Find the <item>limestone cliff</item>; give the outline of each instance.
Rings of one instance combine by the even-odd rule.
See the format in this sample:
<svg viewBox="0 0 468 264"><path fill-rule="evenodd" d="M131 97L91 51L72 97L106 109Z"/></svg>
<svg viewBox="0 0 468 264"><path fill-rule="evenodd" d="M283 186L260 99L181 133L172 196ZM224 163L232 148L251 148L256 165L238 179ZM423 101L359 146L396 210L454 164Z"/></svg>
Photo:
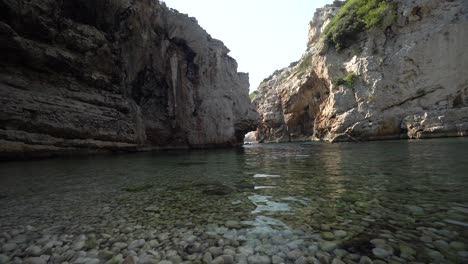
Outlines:
<svg viewBox="0 0 468 264"><path fill-rule="evenodd" d="M62 1L49 0L0 0L0 158L58 155L73 153L84 153L113 150L142 150L163 147L187 147L228 146L241 144L245 133L255 128L258 117L248 97L248 75L237 71L237 62L228 55L229 50L218 40L212 38L200 27L195 19L171 9L156 0L71 0Z"/></svg>
<svg viewBox="0 0 468 264"><path fill-rule="evenodd" d="M261 84L254 103L262 117L262 122L257 131L257 140L261 142L316 140L338 141L463 136L468 134L468 41L468 4L465 0L435 1L418 0L414 1L393 0L389 2L395 6L395 18L389 25L357 34L351 44L339 50L324 39L324 30L343 5L338 2L317 10L310 24L308 48L302 58L288 67L276 72Z"/></svg>

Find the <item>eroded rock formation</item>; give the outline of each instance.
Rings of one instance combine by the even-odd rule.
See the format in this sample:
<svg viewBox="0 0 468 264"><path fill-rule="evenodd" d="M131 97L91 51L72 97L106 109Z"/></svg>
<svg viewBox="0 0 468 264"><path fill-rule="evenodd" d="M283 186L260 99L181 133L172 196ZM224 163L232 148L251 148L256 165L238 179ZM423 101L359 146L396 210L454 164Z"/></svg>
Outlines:
<svg viewBox="0 0 468 264"><path fill-rule="evenodd" d="M84 153L112 150L141 150L162 147L188 147L227 146L241 144L245 133L255 128L258 117L248 97L248 75L237 71L237 63L228 55L229 51L222 42L212 38L200 27L195 19L179 13L154 0L69 0L65 1L47 0L0 0L0 157L22 157L72 153Z"/></svg>
<svg viewBox="0 0 468 264"><path fill-rule="evenodd" d="M395 0L397 7L395 20L390 26L360 34L354 44L340 52L323 40L323 32L330 21L339 10L341 5L330 5L317 10L310 24L308 47L306 52L300 60L286 68L276 72L261 84L254 102L262 118L262 123L257 131L257 141L264 142L297 141L314 139L319 140L336 141L463 136L468 134L468 50L465 46L468 42L468 4L465 0L442 1L411 1ZM354 83L351 87L332 80L355 75Z"/></svg>

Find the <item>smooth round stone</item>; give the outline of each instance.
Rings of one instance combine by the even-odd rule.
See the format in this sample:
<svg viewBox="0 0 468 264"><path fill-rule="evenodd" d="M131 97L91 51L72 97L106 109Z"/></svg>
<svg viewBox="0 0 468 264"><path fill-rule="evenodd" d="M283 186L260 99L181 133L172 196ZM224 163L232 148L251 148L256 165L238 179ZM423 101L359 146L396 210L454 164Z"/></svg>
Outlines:
<svg viewBox="0 0 468 264"><path fill-rule="evenodd" d="M374 264L387 264L387 262L382 260L374 260L374 262L373 260Z"/></svg>
<svg viewBox="0 0 468 264"><path fill-rule="evenodd" d="M394 238L392 234L380 234L379 236L383 238L389 239L393 239Z"/></svg>
<svg viewBox="0 0 468 264"><path fill-rule="evenodd" d="M183 262L182 258L180 257L182 256L175 255L177 256L173 256L169 257L169 261L174 264L178 264Z"/></svg>
<svg viewBox="0 0 468 264"><path fill-rule="evenodd" d="M348 259L353 260L359 260L361 256L357 254L349 254L344 258Z"/></svg>
<svg viewBox="0 0 468 264"><path fill-rule="evenodd" d="M192 242L196 241L197 237L193 235L187 235L183 237L182 240L187 242L190 243L194 243Z"/></svg>
<svg viewBox="0 0 468 264"><path fill-rule="evenodd" d="M72 247L73 250L78 250L76 251L83 249L86 244L86 237L82 235L82 236L79 237L73 242Z"/></svg>
<svg viewBox="0 0 468 264"><path fill-rule="evenodd" d="M212 254L210 252L206 252L203 257L203 262L206 263L211 263L213 260Z"/></svg>
<svg viewBox="0 0 468 264"><path fill-rule="evenodd" d="M448 247L450 245L445 241L441 240L437 240L433 242L434 246L438 248L439 249L444 249Z"/></svg>
<svg viewBox="0 0 468 264"><path fill-rule="evenodd" d="M324 231L330 231L331 229L329 225L323 224L321 226L321 230Z"/></svg>
<svg viewBox="0 0 468 264"><path fill-rule="evenodd" d="M158 263L159 264L174 264L170 261L166 260L163 260Z"/></svg>
<svg viewBox="0 0 468 264"><path fill-rule="evenodd" d="M331 264L346 264L346 263L342 261L342 260L338 258L335 258L333 259Z"/></svg>
<svg viewBox="0 0 468 264"><path fill-rule="evenodd" d="M424 213L424 209L421 207L412 205L408 205L406 206L408 210L409 210L411 214L416 215L423 215Z"/></svg>
<svg viewBox="0 0 468 264"><path fill-rule="evenodd" d="M158 251L152 250L148 250L147 253L157 258L161 258L161 253Z"/></svg>
<svg viewBox="0 0 468 264"><path fill-rule="evenodd" d="M191 254L197 253L201 252L202 248L201 250L201 244L199 243L192 243L194 244L189 244L186 248L187 252Z"/></svg>
<svg viewBox="0 0 468 264"><path fill-rule="evenodd" d="M2 251L4 252L8 252L13 251L18 247L16 243L7 243L2 246Z"/></svg>
<svg viewBox="0 0 468 264"><path fill-rule="evenodd" d="M463 257L464 258L468 258L468 251L460 251L458 252L457 252L459 256Z"/></svg>
<svg viewBox="0 0 468 264"><path fill-rule="evenodd" d="M402 257L404 255L409 256L413 256L417 253L416 252L413 248L409 246L404 244L400 244L399 246Z"/></svg>
<svg viewBox="0 0 468 264"><path fill-rule="evenodd" d="M438 230L437 234L438 232L438 234L447 238L452 238L456 235L454 233L450 231L445 229L440 229L442 230Z"/></svg>
<svg viewBox="0 0 468 264"><path fill-rule="evenodd" d="M319 263L330 263L329 257L330 256L322 252L317 252L316 255L317 259L318 257Z"/></svg>
<svg viewBox="0 0 468 264"><path fill-rule="evenodd" d="M160 211L160 208L156 206L149 206L145 208L144 211L147 212L154 212L156 213Z"/></svg>
<svg viewBox="0 0 468 264"><path fill-rule="evenodd" d="M28 232L36 231L37 230L34 226L28 225L27 224L26 229Z"/></svg>
<svg viewBox="0 0 468 264"><path fill-rule="evenodd" d="M335 230L333 233L335 237L340 238L346 237L347 236L347 232L342 230Z"/></svg>
<svg viewBox="0 0 468 264"><path fill-rule="evenodd" d="M112 259L105 263L113 264L117 264L121 263L124 259L123 260L123 255L121 254L117 254L119 255L114 256Z"/></svg>
<svg viewBox="0 0 468 264"><path fill-rule="evenodd" d="M325 232L321 233L322 238L326 240L333 240L335 237L333 233L329 232Z"/></svg>
<svg viewBox="0 0 468 264"><path fill-rule="evenodd" d="M285 263L284 259L276 255L275 254L272 258L272 263L274 264L278 264Z"/></svg>
<svg viewBox="0 0 468 264"><path fill-rule="evenodd" d="M295 264L307 264L307 260L306 257L302 256L297 259L296 260L294 263Z"/></svg>
<svg viewBox="0 0 468 264"><path fill-rule="evenodd" d="M223 256L219 256L223 259L224 263L225 264L234 264L234 257L231 255L221 255Z"/></svg>
<svg viewBox="0 0 468 264"><path fill-rule="evenodd" d="M18 230L11 230L10 233L12 237L16 236L22 233L22 231Z"/></svg>
<svg viewBox="0 0 468 264"><path fill-rule="evenodd" d="M28 236L23 234L21 235L19 235L15 237L8 242L12 243L21 244L27 242L28 240Z"/></svg>
<svg viewBox="0 0 468 264"><path fill-rule="evenodd" d="M99 264L100 262L100 260L98 259L93 258L89 259L86 263L87 264Z"/></svg>
<svg viewBox="0 0 468 264"><path fill-rule="evenodd" d="M373 239L370 241L374 246L378 247L380 245L385 245L386 243L386 241L385 240L376 238L377 239Z"/></svg>
<svg viewBox="0 0 468 264"><path fill-rule="evenodd" d="M73 263L78 264L84 264L91 260L90 258L83 257L79 257L73 261L75 262Z"/></svg>
<svg viewBox="0 0 468 264"><path fill-rule="evenodd" d="M170 235L170 234L166 232L167 233L162 233L157 236L157 237L159 241L163 241L169 239Z"/></svg>
<svg viewBox="0 0 468 264"><path fill-rule="evenodd" d="M220 247L211 247L208 249L209 251L215 258L222 255L223 253L223 249Z"/></svg>
<svg viewBox="0 0 468 264"><path fill-rule="evenodd" d="M391 252L388 251L382 248L374 248L372 251L375 256L381 258L385 259L386 258L391 255Z"/></svg>
<svg viewBox="0 0 468 264"><path fill-rule="evenodd" d="M433 259L436 260L440 260L444 259L444 257L440 252L433 250L432 250L428 252L428 256Z"/></svg>
<svg viewBox="0 0 468 264"><path fill-rule="evenodd" d="M10 259L10 257L6 255L0 254L0 264L4 264L9 263Z"/></svg>
<svg viewBox="0 0 468 264"><path fill-rule="evenodd" d="M271 262L270 258L268 256L258 255L252 255L248 257L248 263L251 264L270 264Z"/></svg>
<svg viewBox="0 0 468 264"><path fill-rule="evenodd" d="M235 250L231 248L225 248L223 251L223 255L228 255L235 256L236 254Z"/></svg>
<svg viewBox="0 0 468 264"><path fill-rule="evenodd" d="M159 260L157 260L152 257L148 255L144 256L143 256L139 258L137 263L146 264L158 264L159 262Z"/></svg>
<svg viewBox="0 0 468 264"><path fill-rule="evenodd" d="M420 236L420 241L424 242L425 243L432 243L432 238L428 236L422 236L421 238Z"/></svg>
<svg viewBox="0 0 468 264"><path fill-rule="evenodd" d="M178 254L179 253L175 250L167 250L166 252L166 256L168 257L177 256Z"/></svg>
<svg viewBox="0 0 468 264"><path fill-rule="evenodd" d="M151 248L155 248L159 246L160 245L158 241L156 240L152 240L148 242L150 243L149 244Z"/></svg>
<svg viewBox="0 0 468 264"><path fill-rule="evenodd" d="M230 220L226 222L225 225L226 227L231 228L238 228L240 227L240 223L237 221Z"/></svg>
<svg viewBox="0 0 468 264"><path fill-rule="evenodd" d="M255 250L251 247L246 246L242 246L237 249L237 250L240 254L249 255L253 255L254 251Z"/></svg>
<svg viewBox="0 0 468 264"><path fill-rule="evenodd" d="M134 231L134 228L130 227L125 227L121 229L121 232L127 234L128 234Z"/></svg>
<svg viewBox="0 0 468 264"><path fill-rule="evenodd" d="M386 250L388 252L389 252L390 255L393 255L394 251L394 250L391 246L387 244L382 244L384 245L380 245L376 247Z"/></svg>
<svg viewBox="0 0 468 264"><path fill-rule="evenodd" d="M140 248L144 246L146 242L144 239L139 239L141 240L135 240L131 242L128 246L129 249L135 249Z"/></svg>
<svg viewBox="0 0 468 264"><path fill-rule="evenodd" d="M317 258L310 256L306 258L307 263L306 261L306 263L317 264L321 264L319 260Z"/></svg>
<svg viewBox="0 0 468 264"><path fill-rule="evenodd" d="M374 262L370 258L366 256L362 256L359 261L359 264L374 264Z"/></svg>
<svg viewBox="0 0 468 264"><path fill-rule="evenodd" d="M314 244L315 245L311 245L307 248L307 252L312 256L315 255L318 250L318 246Z"/></svg>
<svg viewBox="0 0 468 264"><path fill-rule="evenodd" d="M271 241L272 244L276 245L280 245L285 244L285 239L283 237L279 236L272 236Z"/></svg>
<svg viewBox="0 0 468 264"><path fill-rule="evenodd" d="M324 242L320 242L320 247L323 251L328 252L330 252L337 248L337 244L335 242L325 241Z"/></svg>
<svg viewBox="0 0 468 264"><path fill-rule="evenodd" d="M33 256L40 256L42 252L42 249L38 246L31 246L26 249L26 254Z"/></svg>
<svg viewBox="0 0 468 264"><path fill-rule="evenodd" d="M111 259L114 255L114 253L110 251L106 250L102 251L101 250L98 254L98 258L102 260L107 260Z"/></svg>
<svg viewBox="0 0 468 264"><path fill-rule="evenodd" d="M455 241L454 241L450 243L449 246L454 249L458 251L465 251L467 248L465 244L461 242Z"/></svg>
<svg viewBox="0 0 468 264"><path fill-rule="evenodd" d="M287 255L288 259L293 260L295 260L301 257L302 255L303 257L303 253L299 250L294 250L287 253Z"/></svg>
<svg viewBox="0 0 468 264"><path fill-rule="evenodd" d="M301 239L299 240L295 240L288 243L287 246L291 249L296 249L300 247L304 242L305 241Z"/></svg>
<svg viewBox="0 0 468 264"><path fill-rule="evenodd" d="M42 258L38 257L33 257L29 258L26 258L24 261L25 264L47 264L47 261Z"/></svg>
<svg viewBox="0 0 468 264"><path fill-rule="evenodd" d="M214 259L213 260L211 263L212 264L224 264L224 259L220 256L219 256Z"/></svg>
<svg viewBox="0 0 468 264"><path fill-rule="evenodd" d="M345 250L341 249L335 249L333 252L335 256L339 257L343 257L349 253Z"/></svg>
<svg viewBox="0 0 468 264"><path fill-rule="evenodd" d="M115 248L122 250L123 249L128 247L128 244L121 242L117 242L113 244L112 247Z"/></svg>

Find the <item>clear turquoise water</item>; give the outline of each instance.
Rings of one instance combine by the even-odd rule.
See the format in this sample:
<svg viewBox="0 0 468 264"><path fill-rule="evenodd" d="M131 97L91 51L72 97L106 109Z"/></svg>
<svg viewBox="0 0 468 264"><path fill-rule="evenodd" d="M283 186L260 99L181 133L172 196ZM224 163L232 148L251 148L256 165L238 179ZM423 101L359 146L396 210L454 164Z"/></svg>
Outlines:
<svg viewBox="0 0 468 264"><path fill-rule="evenodd" d="M284 238L283 244L303 239L300 253L305 257L314 255L312 247L317 247L320 252L324 241L330 241L349 253L379 259L372 251L376 246L371 240L377 238L384 239L393 249L391 254L380 259L387 261L413 261L443 263L462 263L467 261L464 245L468 244L468 204L468 139L440 139L417 141L395 141L333 144L319 143L247 145L240 149L181 151L60 159L0 163L0 233L21 229L29 224L41 232L68 234L104 234L119 235L124 227L133 226L161 233L174 233L176 229L195 234L200 242L207 241L212 236L225 239L227 244L237 248L243 245L271 245L276 235ZM127 192L124 188L149 184L151 188L135 192ZM417 252L410 256L402 255L401 245L408 245ZM332 260L339 252L322 250ZM112 246L104 241L95 248L101 250ZM338 229L347 234L325 238ZM268 255L262 250L254 253Z"/></svg>

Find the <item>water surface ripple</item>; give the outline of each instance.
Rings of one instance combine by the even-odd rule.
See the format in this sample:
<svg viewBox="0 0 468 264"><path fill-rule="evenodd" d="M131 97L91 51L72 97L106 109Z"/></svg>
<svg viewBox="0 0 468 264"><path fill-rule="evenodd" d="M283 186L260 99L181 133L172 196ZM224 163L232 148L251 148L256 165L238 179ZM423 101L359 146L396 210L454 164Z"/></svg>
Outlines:
<svg viewBox="0 0 468 264"><path fill-rule="evenodd" d="M468 139L441 139L418 141L397 141L333 144L317 143L248 145L241 149L181 151L0 163L0 263L119 263L130 255L138 263L256 263L468 263Z"/></svg>

